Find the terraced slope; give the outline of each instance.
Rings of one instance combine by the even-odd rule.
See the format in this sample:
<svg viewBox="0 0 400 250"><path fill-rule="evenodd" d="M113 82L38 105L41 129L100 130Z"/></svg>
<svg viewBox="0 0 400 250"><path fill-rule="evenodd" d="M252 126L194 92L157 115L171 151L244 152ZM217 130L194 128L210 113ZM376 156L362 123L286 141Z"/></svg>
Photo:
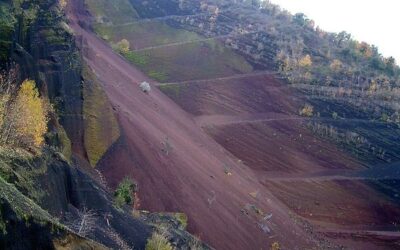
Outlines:
<svg viewBox="0 0 400 250"><path fill-rule="evenodd" d="M70 24L79 40L83 41L82 49L87 63L98 77L115 110L121 129L121 136L98 165L112 187L122 178L128 175L134 177L138 182L141 190L139 196L142 207L150 210L165 211L183 211L189 216L189 230L193 232L218 249L254 249L260 246L267 246L277 239L287 248L316 246L318 243L291 220L280 204L263 186L256 182L252 172L205 134L196 125L193 119L168 98L153 86L153 90L147 96L136 85L141 81L149 79L115 53L103 42L92 33L83 29L78 24L78 20L85 21L87 17L80 12L82 6L80 1L71 1L69 14ZM260 197L254 198L248 194L257 190L262 190ZM266 236L265 229L276 234L274 240ZM270 212L274 217L267 221L261 219ZM229 176L226 172L229 167Z"/></svg>
<svg viewBox="0 0 400 250"><path fill-rule="evenodd" d="M398 175L393 174L397 167L387 175L372 175L365 170L370 167L354 155L371 156L375 159L382 154L382 148L388 149L387 132L392 131L395 138L399 130L379 121L370 121L361 115L343 119L355 109L344 102L334 105L334 97L323 103L309 86L303 91L300 84L290 86L271 71L273 45L267 36L256 34L234 35L235 39L249 46L249 51L255 50L252 37L263 40L265 44L256 48L265 51L267 56L258 60L243 52L247 49L233 50L234 43L221 42L218 37L240 32L239 27L227 27L234 20L244 18L232 11L219 18L227 26L219 34L214 29L209 39L206 28L199 32L205 41L190 41L190 36L177 37L174 41L139 46L126 58L154 79L164 82L160 84L153 81L115 54L91 33L74 24L74 29L82 38L86 60L102 82L105 90L113 105L122 129L120 138L100 162L99 168L107 177L110 184L114 185L125 175L130 175L139 181L141 208L185 212L189 217L189 229L218 249L259 249L276 241L285 249L315 248L319 249L347 247L357 249L393 249L399 245L399 236L396 232L400 210L399 203L393 198L398 192ZM297 115L305 103L312 103L320 114L310 118ZM137 84L144 80L152 82L153 90L147 96L138 89ZM137 40L135 28L119 33L114 43L126 36ZM158 24L152 32L162 41L164 27ZM177 32L199 31L195 26L181 28L169 25ZM383 158L397 160L395 146ZM367 128L384 126L386 128L369 135ZM170 19L190 21L190 17L172 15ZM358 133L339 131L337 127L350 128ZM88 16L78 16L79 21L86 21ZM333 110L339 112L338 117L332 117ZM152 22L160 22L158 14ZM168 19L164 12L162 22ZM246 8L249 13L259 13ZM177 103L171 102L165 94ZM380 132L387 135L380 138ZM328 124L341 124L334 127Z"/></svg>

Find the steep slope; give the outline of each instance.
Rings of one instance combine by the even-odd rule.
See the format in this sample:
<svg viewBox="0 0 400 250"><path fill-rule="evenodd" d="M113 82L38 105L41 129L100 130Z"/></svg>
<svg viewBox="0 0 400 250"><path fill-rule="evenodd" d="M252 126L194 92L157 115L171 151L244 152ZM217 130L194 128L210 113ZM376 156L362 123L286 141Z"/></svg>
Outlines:
<svg viewBox="0 0 400 250"><path fill-rule="evenodd" d="M268 246L275 241L280 241L285 248L301 248L317 246L317 242L292 221L279 202L261 185L255 181L255 177L251 171L201 131L192 118L152 85L152 91L148 94L143 93L137 85L143 80L153 82L122 58L114 53L111 48L89 31L81 27L88 19L82 1L77 0L69 2L69 11L70 25L81 44L81 48L86 62L100 80L114 108L121 127L121 137L97 165L113 187L123 177L129 175L137 180L141 191L139 195L141 206L149 210L180 211L187 213L189 220L189 229L217 249L255 249L261 246ZM248 194L260 189L260 197L254 198ZM263 221L262 217L270 213L274 215L269 221ZM266 232L272 230L274 238L269 238Z"/></svg>
<svg viewBox="0 0 400 250"><path fill-rule="evenodd" d="M324 42L306 24L308 20L275 10L259 9L248 4L237 3L227 6L209 0L198 13L180 13L173 5L163 6L153 1L142 7L138 1L131 1L140 14L149 18L121 24L96 23L95 30L116 49L120 39L127 38L131 44L127 52L119 51L128 60L153 78L166 83L158 84L130 65L90 32L90 17L81 2L75 1L70 17L87 63L103 84L104 89L110 99L121 126L121 136L97 165L113 187L125 174L135 178L140 184L141 207L152 210L183 211L189 215L189 228L219 249L254 249L270 245L275 241L290 249L313 245L318 249L337 247L325 238L354 249L391 249L398 244L398 235L381 230L395 230L400 209L396 200L398 175L370 175L365 169L370 168L371 173L381 170L370 163L397 160L396 140L399 129L388 120L375 120L369 112L371 105L359 108L369 97L362 93L362 102L354 101L352 94L359 94L358 85L342 87L342 78L335 74L330 87L318 86L318 68L328 72L331 57L319 54L325 47L311 41ZM318 67L301 69L292 64L307 58L309 52ZM153 90L147 96L136 86L144 80L151 82ZM287 46L292 49L285 72L281 70L286 61L278 57ZM303 116L298 113L310 102L314 107L314 114ZM360 69L369 71L368 58L356 54L363 63ZM181 107L178 107L155 88L155 84ZM303 38L305 44L292 44L297 35ZM334 47L335 56L341 59L341 48ZM188 4L199 5L197 1L184 1ZM370 81L359 79L364 86ZM382 68L372 74L385 72ZM286 45L279 39L288 40ZM369 241L360 241L364 237Z"/></svg>

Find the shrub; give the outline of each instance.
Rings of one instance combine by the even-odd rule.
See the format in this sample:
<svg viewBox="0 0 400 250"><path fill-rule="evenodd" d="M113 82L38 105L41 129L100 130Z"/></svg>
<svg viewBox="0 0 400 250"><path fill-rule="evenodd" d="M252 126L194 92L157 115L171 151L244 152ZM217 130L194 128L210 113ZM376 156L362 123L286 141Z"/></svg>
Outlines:
<svg viewBox="0 0 400 250"><path fill-rule="evenodd" d="M128 53L130 49L130 44L128 40L126 39L122 39L121 41L117 43L117 49L122 53Z"/></svg>
<svg viewBox="0 0 400 250"><path fill-rule="evenodd" d="M310 56L311 55L307 55L305 56L299 60L299 66L303 68L310 68L312 65L312 60Z"/></svg>
<svg viewBox="0 0 400 250"><path fill-rule="evenodd" d="M175 213L174 216L179 223L181 228L184 229L187 227L188 222L188 218L185 213Z"/></svg>
<svg viewBox="0 0 400 250"><path fill-rule="evenodd" d="M280 250L281 249L280 246L278 242L275 242L271 244L271 248L269 249L274 250Z"/></svg>
<svg viewBox="0 0 400 250"><path fill-rule="evenodd" d="M131 178L127 177L125 177L119 184L117 188L114 193L116 205L121 208L123 205L133 205L134 203L134 196L137 191L137 185Z"/></svg>
<svg viewBox="0 0 400 250"><path fill-rule="evenodd" d="M171 245L168 241L163 234L160 234L156 232L155 231L152 235L152 237L147 240L146 248L144 249L149 250L171 250L173 249Z"/></svg>
<svg viewBox="0 0 400 250"><path fill-rule="evenodd" d="M313 116L313 112L314 110L313 106L312 106L309 104L305 104L303 108L300 110L299 114L302 116L309 117Z"/></svg>

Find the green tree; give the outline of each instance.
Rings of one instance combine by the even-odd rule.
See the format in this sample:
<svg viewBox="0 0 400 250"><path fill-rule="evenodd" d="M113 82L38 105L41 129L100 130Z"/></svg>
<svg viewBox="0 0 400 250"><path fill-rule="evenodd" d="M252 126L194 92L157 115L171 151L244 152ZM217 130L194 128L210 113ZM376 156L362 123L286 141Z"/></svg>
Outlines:
<svg viewBox="0 0 400 250"><path fill-rule="evenodd" d="M114 193L115 200L116 204L118 207L122 207L124 205L133 205L134 203L134 196L137 191L137 185L131 178L127 177L125 177L119 184L117 188Z"/></svg>

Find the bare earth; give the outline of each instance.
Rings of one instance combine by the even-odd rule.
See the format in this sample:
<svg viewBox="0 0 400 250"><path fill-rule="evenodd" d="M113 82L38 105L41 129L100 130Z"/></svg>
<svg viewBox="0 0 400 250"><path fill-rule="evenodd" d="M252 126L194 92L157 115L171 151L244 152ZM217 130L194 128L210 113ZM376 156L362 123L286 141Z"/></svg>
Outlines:
<svg viewBox="0 0 400 250"><path fill-rule="evenodd" d="M348 169L364 169L361 165L325 141L314 143L313 136L298 124L297 116L288 119L276 110L260 110L264 115L253 117L249 115L243 118L244 125L236 118L224 116L207 116L195 118L158 90L155 83L117 54L84 25L88 18L81 0L69 1L69 24L74 31L86 62L101 82L112 104L121 127L121 136L98 164L98 168L105 176L109 185L113 188L124 176L130 176L139 182L140 208L152 211L178 211L186 213L189 218L189 230L217 249L268 249L273 242L279 242L283 249L324 249L329 247L338 248L337 243L342 243L358 249L389 249L393 246L381 239L394 239L396 235L384 235L369 230L370 241L354 241L354 235L340 229L337 224L348 219L361 208L369 223L386 223L390 216L400 215L400 208L392 208L382 221L377 211L369 211L368 194L374 195L375 191L360 183L353 188L359 188L362 198L346 193L345 184L334 182L324 183L319 190L312 185L296 184L295 180L273 181L269 179L272 170L290 173L318 171L335 168ZM329 225L319 222L314 224L321 230L317 233L310 230L311 226L303 220L330 217L332 209L336 209L336 201L347 202L353 213L347 213L329 221ZM334 155L327 158L310 154L301 147L306 143L325 149ZM240 130L254 132L253 144L230 144L226 137L245 142L245 133L240 134ZM290 99L285 99L282 108L285 115L296 112ZM149 94L143 93L137 85L143 81L151 82L152 89ZM253 126L246 122L254 118L273 123L263 126L257 123ZM304 141L293 142L292 134L301 134ZM277 132L282 138L273 137L263 140ZM377 197L374 202L388 205ZM231 122L241 126L229 129ZM314 208L316 203L323 204L321 209ZM316 202L307 196L320 197ZM240 111L220 115L234 115ZM275 88L280 82L272 81ZM285 148L286 153L280 151L279 147ZM271 100L279 95L271 94ZM208 111L207 115L219 115ZM332 244L326 238L334 239ZM246 106L239 103L237 108ZM209 124L220 125L215 128ZM289 151L292 158L287 158Z"/></svg>

